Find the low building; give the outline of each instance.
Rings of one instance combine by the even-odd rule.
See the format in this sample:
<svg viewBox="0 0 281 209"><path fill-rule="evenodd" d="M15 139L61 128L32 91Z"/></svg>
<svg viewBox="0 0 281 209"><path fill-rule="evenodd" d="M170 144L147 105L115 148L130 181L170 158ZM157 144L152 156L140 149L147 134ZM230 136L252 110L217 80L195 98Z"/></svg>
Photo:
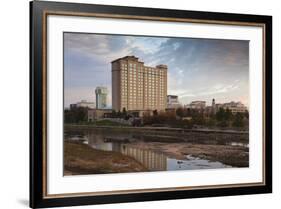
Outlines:
<svg viewBox="0 0 281 209"><path fill-rule="evenodd" d="M216 104L215 101L215 99L213 99L212 102L212 108L214 113L215 113L221 108L223 108L225 110L229 109L233 114L240 113L244 113L249 110L247 108L243 103L239 102L236 102L232 101L228 103L224 103L220 104L221 103Z"/></svg>
<svg viewBox="0 0 281 209"><path fill-rule="evenodd" d="M184 106L187 108L194 109L205 109L206 105L206 101L193 101L189 104Z"/></svg>
<svg viewBox="0 0 281 209"><path fill-rule="evenodd" d="M178 96L176 95L167 95L167 108L170 109L176 109L181 107L181 105L178 100Z"/></svg>
<svg viewBox="0 0 281 209"><path fill-rule="evenodd" d="M107 115L112 113L112 110L110 109L89 109L88 112L88 122L90 122L100 119L108 117L109 116Z"/></svg>
<svg viewBox="0 0 281 209"><path fill-rule="evenodd" d="M87 100L82 100L79 102L74 104L70 104L70 109L72 109L82 107L93 109L95 108L95 103L93 102L87 102Z"/></svg>
<svg viewBox="0 0 281 209"><path fill-rule="evenodd" d="M236 102L232 101L228 103L224 103L222 106L225 110L228 109L234 114L239 113L245 113L247 111L247 107L243 104L240 102Z"/></svg>

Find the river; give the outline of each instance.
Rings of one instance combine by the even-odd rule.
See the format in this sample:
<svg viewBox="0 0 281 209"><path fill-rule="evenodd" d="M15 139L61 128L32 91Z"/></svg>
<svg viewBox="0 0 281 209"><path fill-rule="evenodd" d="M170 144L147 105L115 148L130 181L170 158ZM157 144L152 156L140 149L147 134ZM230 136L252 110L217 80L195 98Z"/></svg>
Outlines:
<svg viewBox="0 0 281 209"><path fill-rule="evenodd" d="M160 171L206 169L213 169L237 167L247 167L249 150L248 145L248 141L235 135L218 135L198 134L190 136L189 135L179 136L172 136L162 135L162 136L150 134L132 133L122 132L98 131L81 130L75 131L65 131L65 140L77 141L86 144L94 149L109 151L114 151L133 158L144 166L150 171Z"/></svg>

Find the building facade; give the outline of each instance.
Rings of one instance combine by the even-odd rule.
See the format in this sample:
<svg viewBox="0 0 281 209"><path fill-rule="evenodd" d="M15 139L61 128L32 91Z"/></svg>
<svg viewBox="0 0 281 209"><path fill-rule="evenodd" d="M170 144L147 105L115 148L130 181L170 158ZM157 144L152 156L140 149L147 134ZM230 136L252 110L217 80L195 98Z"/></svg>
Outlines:
<svg viewBox="0 0 281 209"><path fill-rule="evenodd" d="M244 104L240 102L236 102L232 101L227 103L221 103L223 104L218 103L218 104L215 103L215 99L213 99L212 102L212 109L213 113L215 113L221 108L223 108L225 110L229 109L233 114L240 113L244 113L249 110L248 109Z"/></svg>
<svg viewBox="0 0 281 209"><path fill-rule="evenodd" d="M92 122L96 120L105 118L106 114L111 114L112 112L112 110L110 109L89 109L87 112L87 118L88 122Z"/></svg>
<svg viewBox="0 0 281 209"><path fill-rule="evenodd" d="M233 102L225 103L221 106L226 110L227 109L229 109L233 114L240 113L245 113L247 111L247 107L243 104L241 102L237 102L231 101Z"/></svg>
<svg viewBox="0 0 281 209"><path fill-rule="evenodd" d="M103 109L107 107L107 97L108 91L106 87L98 87L95 89L96 99L96 109Z"/></svg>
<svg viewBox="0 0 281 209"><path fill-rule="evenodd" d="M122 58L112 61L112 108L117 111L124 108L127 110L165 110L167 103L167 65L158 65L155 67L144 66L144 62L139 61L138 57L132 56L127 56Z"/></svg>
<svg viewBox="0 0 281 209"><path fill-rule="evenodd" d="M176 95L167 95L167 108L171 108L176 109L181 107L181 105L178 100L178 96Z"/></svg>
<svg viewBox="0 0 281 209"><path fill-rule="evenodd" d="M92 109L95 108L95 103L93 102L87 102L87 100L82 100L79 102L74 104L70 104L70 109L72 109L82 107L88 108Z"/></svg>
<svg viewBox="0 0 281 209"><path fill-rule="evenodd" d="M195 109L205 109L206 107L206 101L192 101L191 103L185 106L186 108Z"/></svg>

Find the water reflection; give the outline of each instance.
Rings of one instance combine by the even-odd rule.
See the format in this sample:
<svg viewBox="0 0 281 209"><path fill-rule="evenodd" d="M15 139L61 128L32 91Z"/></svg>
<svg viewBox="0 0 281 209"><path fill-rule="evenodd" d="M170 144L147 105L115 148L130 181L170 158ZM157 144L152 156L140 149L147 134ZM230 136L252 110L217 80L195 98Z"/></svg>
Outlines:
<svg viewBox="0 0 281 209"><path fill-rule="evenodd" d="M148 170L153 171L160 171L167 170L167 157L162 153L157 153L153 151L149 150L142 149L134 147L131 147L128 145L123 144L121 147L122 147L121 152L123 154L132 157L146 167Z"/></svg>
<svg viewBox="0 0 281 209"><path fill-rule="evenodd" d="M133 158L139 162L147 168L148 170L155 171L167 170L167 158L163 153L159 153L149 150L139 148L130 146L130 144L127 144L115 141L113 142L107 142L108 138L104 137L104 135L98 134L91 134L87 135L88 139L86 143L93 148L106 151L114 151L119 152L127 156L129 156Z"/></svg>
<svg viewBox="0 0 281 209"><path fill-rule="evenodd" d="M167 155L160 151L157 152L152 150L140 148L134 145L130 145L130 140L134 137L127 134L128 135L121 135L115 136L107 134L94 133L87 133L83 136L84 135L68 134L66 138L72 140L79 140L84 143L95 149L107 151L113 151L121 153L124 155L129 156L133 158L144 166L151 171L179 170L185 170L219 168L224 168L231 167L224 164L220 162L215 161L215 162L191 156L192 155L185 155L186 159L179 159L173 158ZM237 143L233 142L232 146L245 146L241 143Z"/></svg>

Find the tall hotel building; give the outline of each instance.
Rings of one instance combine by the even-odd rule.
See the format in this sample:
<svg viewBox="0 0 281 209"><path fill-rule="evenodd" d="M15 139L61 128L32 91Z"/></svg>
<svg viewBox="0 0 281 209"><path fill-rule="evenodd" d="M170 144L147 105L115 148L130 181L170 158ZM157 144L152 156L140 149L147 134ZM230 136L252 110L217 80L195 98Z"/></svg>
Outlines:
<svg viewBox="0 0 281 209"><path fill-rule="evenodd" d="M134 56L125 56L127 57L120 58L111 62L112 64L112 108L117 111L126 108L126 110L163 110L166 108L167 98L167 65L158 65L155 67L149 67L144 65L144 62L140 62L138 58Z"/></svg>

